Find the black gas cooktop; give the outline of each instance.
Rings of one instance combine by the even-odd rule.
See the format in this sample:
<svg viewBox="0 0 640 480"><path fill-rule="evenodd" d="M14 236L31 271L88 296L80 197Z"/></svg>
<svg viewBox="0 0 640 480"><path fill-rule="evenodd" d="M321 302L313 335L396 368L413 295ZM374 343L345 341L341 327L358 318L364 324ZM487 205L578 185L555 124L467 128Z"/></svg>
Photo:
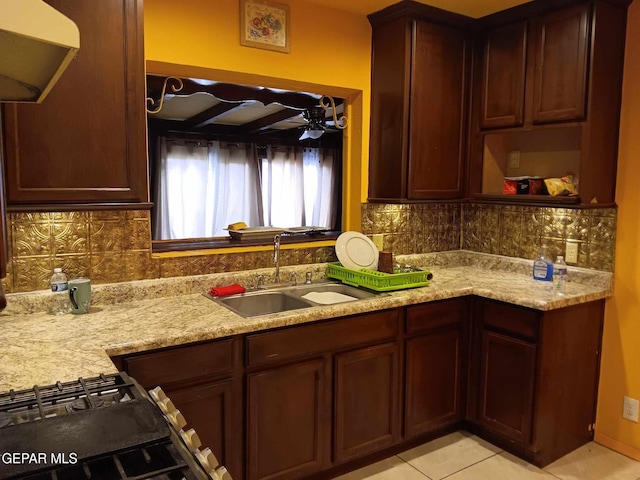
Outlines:
<svg viewBox="0 0 640 480"><path fill-rule="evenodd" d="M124 373L119 373L40 387L0 394L0 479L104 480L127 479L162 479L171 480L208 478L157 407L134 381Z"/></svg>

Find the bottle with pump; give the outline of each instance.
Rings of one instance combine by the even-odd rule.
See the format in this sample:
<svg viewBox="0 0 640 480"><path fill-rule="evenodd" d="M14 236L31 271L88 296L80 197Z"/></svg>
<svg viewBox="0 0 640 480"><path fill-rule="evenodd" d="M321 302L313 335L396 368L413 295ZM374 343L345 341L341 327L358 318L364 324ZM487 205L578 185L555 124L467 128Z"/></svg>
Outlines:
<svg viewBox="0 0 640 480"><path fill-rule="evenodd" d="M51 297L50 312L55 315L62 315L70 312L70 307L68 295L68 281L66 275L63 273L61 268L54 268L54 272L51 278L50 283L52 293Z"/></svg>
<svg viewBox="0 0 640 480"><path fill-rule="evenodd" d="M548 254L547 246L543 244L540 249L537 257L533 264L533 276L534 280L549 282L552 282L553 278L553 263L550 258Z"/></svg>
<svg viewBox="0 0 640 480"><path fill-rule="evenodd" d="M554 264L554 276L553 281L554 285L555 293L559 295L565 295L566 291L566 284L567 266L562 255L559 255L556 260Z"/></svg>

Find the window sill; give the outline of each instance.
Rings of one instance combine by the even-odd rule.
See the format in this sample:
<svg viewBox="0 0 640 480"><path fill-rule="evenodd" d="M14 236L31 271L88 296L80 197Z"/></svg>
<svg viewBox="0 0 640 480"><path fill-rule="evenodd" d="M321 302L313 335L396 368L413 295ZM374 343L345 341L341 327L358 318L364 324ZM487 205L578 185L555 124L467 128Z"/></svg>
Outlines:
<svg viewBox="0 0 640 480"><path fill-rule="evenodd" d="M167 240L152 240L152 254L159 254L180 252L187 253L192 251L213 250L242 249L246 247L259 247L257 248L247 248L247 250L264 250L273 246L273 239L247 240L236 240L224 237L219 238L201 239ZM281 245L301 245L301 248L305 248L305 244L329 241L333 244L341 232L339 231L331 231L331 232L308 234L294 235L281 235Z"/></svg>

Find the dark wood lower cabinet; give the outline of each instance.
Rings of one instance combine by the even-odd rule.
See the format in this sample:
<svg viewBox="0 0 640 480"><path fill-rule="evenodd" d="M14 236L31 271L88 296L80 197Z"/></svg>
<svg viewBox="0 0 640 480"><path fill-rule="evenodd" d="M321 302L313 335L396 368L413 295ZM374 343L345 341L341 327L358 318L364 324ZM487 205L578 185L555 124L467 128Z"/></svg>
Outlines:
<svg viewBox="0 0 640 480"><path fill-rule="evenodd" d="M462 344L461 333L457 327L448 330L427 334L407 341L406 354L405 407L405 435L411 437L416 436L459 421L462 417L461 378L463 367L460 361Z"/></svg>
<svg viewBox="0 0 640 480"><path fill-rule="evenodd" d="M531 431L536 362L536 345L528 342L489 331L482 331L481 376L478 423L489 429L493 430L524 446L531 442Z"/></svg>
<svg viewBox="0 0 640 480"><path fill-rule="evenodd" d="M230 471L239 472L238 455L233 451L235 443L230 440L235 436L239 436L241 432L237 430L240 425L234 425L233 418L233 409L238 407L233 400L233 380L228 380L189 387L176 389L168 389L164 391L180 411L188 422L188 426L196 429L203 446L209 446L214 454L221 464L226 466Z"/></svg>
<svg viewBox="0 0 640 480"><path fill-rule="evenodd" d="M597 301L544 312L484 299L476 298L475 302L472 352L471 372L467 415L474 432L536 465L544 466L593 439L604 308L604 300Z"/></svg>
<svg viewBox="0 0 640 480"><path fill-rule="evenodd" d="M405 353L405 364L404 433L405 437L415 437L455 424L464 418L464 412L467 376L467 362L468 298L441 301L409 307L407 311L407 334L413 337L406 340Z"/></svg>
<svg viewBox="0 0 640 480"><path fill-rule="evenodd" d="M148 389L160 384L193 428L237 480L288 480L325 478L403 448L459 428L467 428L491 442L539 466L546 465L593 439L604 304L603 300L545 312L481 298L467 297L438 301L290 327L118 358L115 362Z"/></svg>
<svg viewBox="0 0 640 480"><path fill-rule="evenodd" d="M342 462L395 444L400 439L399 404L399 376L398 346L394 343L361 349L337 355L335 361L335 408L334 457L336 462Z"/></svg>
<svg viewBox="0 0 640 480"><path fill-rule="evenodd" d="M242 395L241 370L240 339L236 337L211 342L189 345L132 355L116 359L116 364L124 370L147 390L160 386L183 415L187 423L186 429L194 427L202 443L202 448L209 447L221 464L225 465L235 478L242 479L244 470L242 450L243 441L242 428Z"/></svg>
<svg viewBox="0 0 640 480"><path fill-rule="evenodd" d="M253 480L263 479L276 480L285 480L298 479L321 470L327 463L326 437L330 427L327 416L328 408L325 401L326 378L325 371L326 362L322 359L316 359L247 375L247 447L248 479Z"/></svg>

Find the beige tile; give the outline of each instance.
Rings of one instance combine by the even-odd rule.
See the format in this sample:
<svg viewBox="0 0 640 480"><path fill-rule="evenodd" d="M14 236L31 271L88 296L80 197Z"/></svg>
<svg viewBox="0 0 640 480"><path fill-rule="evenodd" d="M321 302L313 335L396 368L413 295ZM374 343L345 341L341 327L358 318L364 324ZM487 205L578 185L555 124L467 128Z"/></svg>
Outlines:
<svg viewBox="0 0 640 480"><path fill-rule="evenodd" d="M408 462L433 480L439 480L466 467L492 456L502 450L469 433L461 431L446 436L399 454L400 458Z"/></svg>
<svg viewBox="0 0 640 480"><path fill-rule="evenodd" d="M590 442L546 467L546 471L563 480L637 480L640 476L640 463L594 442Z"/></svg>
<svg viewBox="0 0 640 480"><path fill-rule="evenodd" d="M335 480L426 480L430 480L410 465L404 462L400 458L394 456L352 472L336 478Z"/></svg>
<svg viewBox="0 0 640 480"><path fill-rule="evenodd" d="M447 480L556 480L554 476L549 474L538 468L506 452L503 452L499 454L475 464L448 477Z"/></svg>

